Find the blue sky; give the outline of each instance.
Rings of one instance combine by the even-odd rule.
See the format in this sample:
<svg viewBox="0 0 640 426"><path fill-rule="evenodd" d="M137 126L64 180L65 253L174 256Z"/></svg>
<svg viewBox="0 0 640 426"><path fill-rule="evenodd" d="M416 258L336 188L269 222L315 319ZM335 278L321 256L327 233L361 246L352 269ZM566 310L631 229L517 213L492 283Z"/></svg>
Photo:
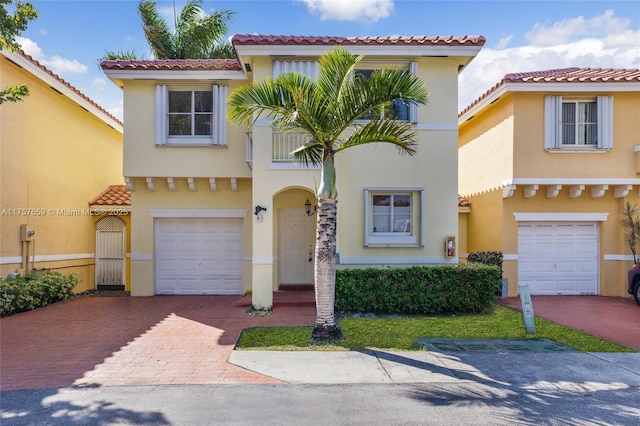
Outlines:
<svg viewBox="0 0 640 426"><path fill-rule="evenodd" d="M569 67L640 68L640 2L625 0L593 1L586 0L558 1L468 1L384 0L238 0L234 1L203 1L205 12L230 9L236 12L230 34L339 35L344 36L425 35L484 35L487 39L484 49L460 77L459 109L463 108L500 80L505 73ZM98 59L108 50L132 50L147 59L153 59L144 37L137 11L138 0L31 0L40 16L29 24L20 41L24 50L117 117L122 118L122 92L99 70ZM158 6L169 21L173 19L174 1L158 1ZM185 1L175 0L178 11Z"/></svg>

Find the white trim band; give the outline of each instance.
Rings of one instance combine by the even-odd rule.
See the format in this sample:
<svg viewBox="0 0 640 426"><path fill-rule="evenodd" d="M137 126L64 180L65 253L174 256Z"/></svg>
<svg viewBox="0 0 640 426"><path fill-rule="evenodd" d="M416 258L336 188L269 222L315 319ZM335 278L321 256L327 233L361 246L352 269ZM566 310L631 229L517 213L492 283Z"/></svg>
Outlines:
<svg viewBox="0 0 640 426"><path fill-rule="evenodd" d="M449 258L437 256L430 256L426 257L340 257L340 265L418 265L454 264L458 264L458 258Z"/></svg>
<svg viewBox="0 0 640 426"><path fill-rule="evenodd" d="M83 254L71 254L49 255L36 255L33 262L44 262L65 261L83 259L95 259L95 253L85 253ZM13 257L4 257L0 258L0 264L18 264L22 263L22 256L15 256ZM30 254L29 259L34 258Z"/></svg>
<svg viewBox="0 0 640 426"><path fill-rule="evenodd" d="M252 264L257 265L271 265L274 263L274 259L275 258L266 256L267 257L261 257L255 256L257 257L252 257Z"/></svg>
<svg viewBox="0 0 640 426"><path fill-rule="evenodd" d="M518 259L518 254L503 254L503 260L512 261L517 261Z"/></svg>
<svg viewBox="0 0 640 426"><path fill-rule="evenodd" d="M611 254L605 254L604 256L604 260L607 261L633 261L633 255L629 255Z"/></svg>
<svg viewBox="0 0 640 426"><path fill-rule="evenodd" d="M517 185L531 185L535 184L542 185L576 185L580 184L589 185L640 185L640 178L513 178L502 182L502 186Z"/></svg>
<svg viewBox="0 0 640 426"><path fill-rule="evenodd" d="M513 213L517 222L596 222L603 222L608 220L608 213Z"/></svg>
<svg viewBox="0 0 640 426"><path fill-rule="evenodd" d="M452 124L446 123L417 123L415 126L415 130L430 131L458 131L458 127L457 123Z"/></svg>

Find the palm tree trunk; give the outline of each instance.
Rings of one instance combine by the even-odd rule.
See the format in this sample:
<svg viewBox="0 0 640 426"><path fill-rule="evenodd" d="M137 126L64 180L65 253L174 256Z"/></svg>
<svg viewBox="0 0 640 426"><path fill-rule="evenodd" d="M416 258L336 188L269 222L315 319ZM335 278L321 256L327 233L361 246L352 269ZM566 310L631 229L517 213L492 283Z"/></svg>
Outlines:
<svg viewBox="0 0 640 426"><path fill-rule="evenodd" d="M319 197L318 202L317 221L316 254L314 275L315 285L316 313L316 323L312 335L313 339L317 341L335 340L341 337L342 333L336 324L334 308L335 300L336 242L337 214L337 199Z"/></svg>

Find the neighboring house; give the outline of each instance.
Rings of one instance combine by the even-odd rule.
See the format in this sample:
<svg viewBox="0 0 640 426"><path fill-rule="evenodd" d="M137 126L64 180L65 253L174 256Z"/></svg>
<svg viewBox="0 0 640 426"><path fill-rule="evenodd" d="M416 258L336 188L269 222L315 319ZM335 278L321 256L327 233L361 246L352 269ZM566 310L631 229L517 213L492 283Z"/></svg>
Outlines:
<svg viewBox="0 0 640 426"><path fill-rule="evenodd" d="M15 84L26 84L31 92L22 102L5 102L0 107L0 210L0 271L3 278L12 273L36 270L78 274L82 281L74 290L78 292L95 288L95 266L104 267L105 259L96 259L96 232L111 219L88 203L110 184L123 182L122 167L122 124L105 110L31 57L21 52L13 53L1 51L0 56L0 88ZM112 212L128 224L127 208ZM120 276L114 279L120 287L125 285L125 274L120 267ZM120 265L124 264L124 253L120 252Z"/></svg>
<svg viewBox="0 0 640 426"><path fill-rule="evenodd" d="M395 148L382 144L350 149L336 158L339 196L337 249L340 267L391 266L457 263L457 254L446 258L445 238L458 236L457 171L457 107L458 73L472 60L484 44L484 37L319 37L236 35L231 39L239 60L176 60L102 61L102 69L124 92L124 176L132 198L132 240L131 245L132 295L143 296L158 294L240 294L252 290L254 306L272 306L272 292L285 285L313 284L313 262L315 238L314 190L320 171L293 163L288 154L304 141L295 134L282 135L264 118L243 126L230 126L226 119L226 96L241 85L293 69L316 77L319 57L338 45L356 54L367 54L361 73L390 64L412 71L424 80L430 91L429 103L416 109L397 104L399 118L414 123L419 143L417 156L399 156Z"/></svg>
<svg viewBox="0 0 640 426"><path fill-rule="evenodd" d="M536 72L509 74L459 115L459 190L473 205L468 220L468 252L498 250L504 253L504 274L509 283L509 295L516 296L519 284L527 284L533 295L570 295L593 294L608 296L625 296L625 271L632 266L631 254L625 243L621 212L626 202L640 206L640 70L581 68L569 68Z"/></svg>

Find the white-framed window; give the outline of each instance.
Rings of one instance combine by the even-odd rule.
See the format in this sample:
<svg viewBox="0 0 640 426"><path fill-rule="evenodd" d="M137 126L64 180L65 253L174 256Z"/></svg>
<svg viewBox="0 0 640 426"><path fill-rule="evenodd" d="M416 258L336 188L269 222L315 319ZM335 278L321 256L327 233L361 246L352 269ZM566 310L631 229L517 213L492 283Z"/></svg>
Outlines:
<svg viewBox="0 0 640 426"><path fill-rule="evenodd" d="M369 247L382 246L424 246L424 228L422 222L424 207L423 188L364 188L365 208L365 232L364 245Z"/></svg>
<svg viewBox="0 0 640 426"><path fill-rule="evenodd" d="M391 109L391 114L396 120L413 123L417 123L417 105L412 105L400 99L393 102ZM370 79L375 69L382 67L389 64L381 64L364 62L361 68L357 70L357 73L365 78ZM417 74L417 62L411 62L405 64L399 65L399 69L405 69L413 74ZM365 122L374 118L379 115L382 115L382 112L371 111L371 112L358 121Z"/></svg>
<svg viewBox="0 0 640 426"><path fill-rule="evenodd" d="M613 96L586 97L572 96L545 96L545 150L595 149L610 150L613 146Z"/></svg>
<svg viewBox="0 0 640 426"><path fill-rule="evenodd" d="M155 113L156 111L155 140L155 145L180 146L227 146L226 100L227 96L227 87L219 85L198 85L192 86L182 85L156 85Z"/></svg>
<svg viewBox="0 0 640 426"><path fill-rule="evenodd" d="M272 64L272 76L274 77L285 72L296 71L315 79L319 76L319 62L314 60L274 60ZM413 123L417 123L418 112L417 105L410 105L400 100L396 100L392 108L392 113L398 120ZM356 72L369 79L374 69L390 65L396 65L402 69L403 68L414 74L418 73L417 62L406 62L399 64L392 64L380 62L364 62L361 68ZM359 122L365 122L375 117L376 113L373 112L368 116L364 118Z"/></svg>

